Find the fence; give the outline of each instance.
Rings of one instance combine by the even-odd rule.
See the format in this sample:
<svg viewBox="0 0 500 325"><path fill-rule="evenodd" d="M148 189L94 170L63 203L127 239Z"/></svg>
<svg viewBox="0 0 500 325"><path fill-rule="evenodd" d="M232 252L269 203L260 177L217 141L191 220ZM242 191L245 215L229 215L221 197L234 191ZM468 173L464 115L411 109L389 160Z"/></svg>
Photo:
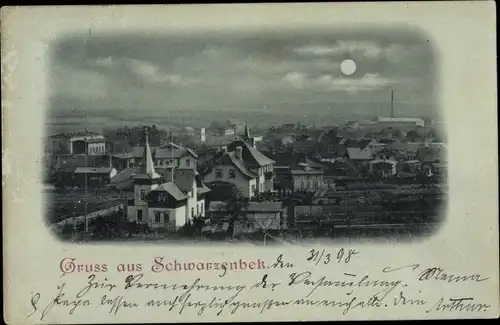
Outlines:
<svg viewBox="0 0 500 325"><path fill-rule="evenodd" d="M65 226L69 224L72 225L85 222L85 219L89 220L89 221L96 218L100 216L104 217L109 215L120 211L120 209L125 210L125 206L124 204L120 204L109 208L90 213L85 216L86 215L83 215L67 218L57 223L52 224L50 227L54 227L57 228Z"/></svg>

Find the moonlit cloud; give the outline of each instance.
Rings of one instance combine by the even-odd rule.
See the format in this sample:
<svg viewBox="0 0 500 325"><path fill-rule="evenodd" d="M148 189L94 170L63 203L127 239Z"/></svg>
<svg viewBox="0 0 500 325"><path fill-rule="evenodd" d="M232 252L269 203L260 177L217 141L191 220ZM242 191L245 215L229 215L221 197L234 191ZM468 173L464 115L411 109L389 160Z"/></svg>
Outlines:
<svg viewBox="0 0 500 325"><path fill-rule="evenodd" d="M380 47L381 46L374 42L351 40L349 41L337 41L336 44L330 46L328 45L308 45L294 49L295 52L300 55L325 56L334 56L346 54L351 54L355 52L361 53L365 56L369 58L377 58L383 53L384 49Z"/></svg>
<svg viewBox="0 0 500 325"><path fill-rule="evenodd" d="M295 72L284 75L283 80L290 86L297 89L305 89L331 91L342 91L350 93L355 93L365 91L369 91L380 90L401 81L399 81L392 79L381 77L380 74L367 73L361 77L357 78L335 76L327 74L316 77L309 76Z"/></svg>

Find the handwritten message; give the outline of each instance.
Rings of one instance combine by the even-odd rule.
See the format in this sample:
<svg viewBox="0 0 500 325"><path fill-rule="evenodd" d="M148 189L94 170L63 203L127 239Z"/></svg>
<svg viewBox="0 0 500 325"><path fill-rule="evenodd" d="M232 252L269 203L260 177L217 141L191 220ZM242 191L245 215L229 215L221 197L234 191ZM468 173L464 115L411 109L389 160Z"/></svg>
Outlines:
<svg viewBox="0 0 500 325"><path fill-rule="evenodd" d="M436 266L425 266L417 264L388 266L367 273L356 267L356 261L362 256L361 252L346 248L336 250L314 249L305 252L301 258L279 254L275 259L267 261L261 259L226 261L183 261L171 260L163 256L154 257L149 264L137 263L111 265L105 264L84 264L74 257L63 258L57 268L61 273L60 282L55 284L50 292L34 292L27 300L30 306L30 313L27 317L41 322L53 314L73 315L87 312L115 315L133 310L139 313L154 309L161 309L168 313L225 316L235 315L248 311L264 314L277 309L313 308L322 310L329 309L328 314L332 320L360 310L375 309L413 308L424 314L433 314L457 312L470 313L488 311L492 305L478 297L467 295L465 289L463 295L447 295L446 286L468 286L483 285L490 279L480 274L461 274ZM422 289L430 284L443 288L442 295L430 298L422 293ZM190 280L180 281L184 276L164 276L177 272L184 272ZM297 267L297 260L302 266L304 261L311 267ZM230 276L243 271L245 276Z"/></svg>

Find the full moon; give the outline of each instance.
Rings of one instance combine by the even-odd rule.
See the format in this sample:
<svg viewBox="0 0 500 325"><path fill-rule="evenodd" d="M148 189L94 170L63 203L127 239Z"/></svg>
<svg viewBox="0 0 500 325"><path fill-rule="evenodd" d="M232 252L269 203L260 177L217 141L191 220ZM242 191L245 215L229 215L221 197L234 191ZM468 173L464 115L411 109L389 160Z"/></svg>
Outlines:
<svg viewBox="0 0 500 325"><path fill-rule="evenodd" d="M349 76L355 73L356 69L356 64L353 60L349 59L345 59L347 60L343 60L340 65L340 69L343 74L347 76Z"/></svg>

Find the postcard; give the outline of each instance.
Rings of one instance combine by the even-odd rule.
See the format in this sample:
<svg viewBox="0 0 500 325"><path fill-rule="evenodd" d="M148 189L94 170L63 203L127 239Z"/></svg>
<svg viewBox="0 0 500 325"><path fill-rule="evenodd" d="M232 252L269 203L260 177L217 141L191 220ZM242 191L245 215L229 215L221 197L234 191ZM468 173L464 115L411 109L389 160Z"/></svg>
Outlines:
<svg viewBox="0 0 500 325"><path fill-rule="evenodd" d="M488 1L454 2L337 3L10 7L1 8L2 66L2 145L4 305L6 324L169 323L494 318L499 316L498 150L495 4Z"/></svg>

